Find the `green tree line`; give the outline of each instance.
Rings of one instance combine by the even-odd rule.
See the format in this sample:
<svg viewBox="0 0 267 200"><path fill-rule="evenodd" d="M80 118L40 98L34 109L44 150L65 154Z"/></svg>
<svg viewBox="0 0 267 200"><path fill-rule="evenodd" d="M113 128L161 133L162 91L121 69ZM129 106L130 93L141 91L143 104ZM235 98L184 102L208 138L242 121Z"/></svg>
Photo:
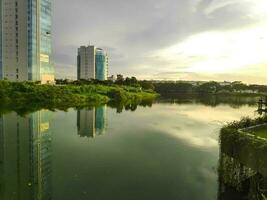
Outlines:
<svg viewBox="0 0 267 200"><path fill-rule="evenodd" d="M218 94L237 93L244 93L259 94L263 94L267 93L267 87L266 85L262 85L250 84L252 85L245 84L241 82L237 82L227 83L227 84L211 81L212 82L198 83L197 82L194 84L186 82L160 82L154 83L155 91L161 94L190 94L194 93L197 94Z"/></svg>
<svg viewBox="0 0 267 200"><path fill-rule="evenodd" d="M50 109L60 109L64 110L71 107L80 107L95 106L111 102L125 104L132 104L136 103L138 104L147 99L154 99L157 95L154 91L142 89L135 87L114 84L112 85L107 85L90 83L84 84L50 85L46 84L42 85L38 82L20 82L0 81L0 100L1 102L0 109L5 109L18 110L22 109L29 110L37 110L41 108Z"/></svg>

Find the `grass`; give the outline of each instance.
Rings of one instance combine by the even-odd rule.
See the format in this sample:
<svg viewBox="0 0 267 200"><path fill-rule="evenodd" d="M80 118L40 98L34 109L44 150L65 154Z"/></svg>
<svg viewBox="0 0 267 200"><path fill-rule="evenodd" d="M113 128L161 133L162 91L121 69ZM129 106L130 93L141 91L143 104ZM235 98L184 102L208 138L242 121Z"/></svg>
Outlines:
<svg viewBox="0 0 267 200"><path fill-rule="evenodd" d="M260 127L254 130L252 130L251 134L253 134L253 135L267 139L267 126L263 126L261 127Z"/></svg>

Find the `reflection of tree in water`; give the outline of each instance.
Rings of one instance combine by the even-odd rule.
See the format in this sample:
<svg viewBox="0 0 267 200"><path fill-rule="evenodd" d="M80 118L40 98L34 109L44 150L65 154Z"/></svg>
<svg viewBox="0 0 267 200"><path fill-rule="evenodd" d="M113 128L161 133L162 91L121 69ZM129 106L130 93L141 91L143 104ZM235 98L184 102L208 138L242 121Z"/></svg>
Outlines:
<svg viewBox="0 0 267 200"><path fill-rule="evenodd" d="M257 98L255 97L234 96L213 95L173 95L169 96L163 96L157 101L179 104L187 104L198 103L209 106L214 107L216 107L222 104L226 104L232 107L233 108L239 108L242 106L246 105L253 106L257 105Z"/></svg>
<svg viewBox="0 0 267 200"><path fill-rule="evenodd" d="M124 111L122 110L130 111L134 111L139 107L137 106L146 107L152 107L153 102L154 101L149 99L147 100L143 100L139 102L122 102L124 103L120 102L109 102L108 105L109 107L114 108L117 110L117 113L121 113Z"/></svg>
<svg viewBox="0 0 267 200"><path fill-rule="evenodd" d="M255 106L256 104L256 98L246 97L225 96L218 96L214 95L212 96L206 96L199 97L198 102L199 102L206 105L210 106L215 107L222 104L226 104L233 108L239 109L237 108L241 108L239 107L246 105Z"/></svg>
<svg viewBox="0 0 267 200"><path fill-rule="evenodd" d="M221 200L260 200L264 199L263 196L267 194L267 160L266 156L267 150L267 142L264 140L253 138L247 135L240 133L225 133L221 135L221 148L219 166L218 170L219 172L219 186L218 199Z"/></svg>
<svg viewBox="0 0 267 200"><path fill-rule="evenodd" d="M135 111L137 109L138 105L134 104L128 104L130 105L126 105L125 108L126 111L130 110L131 111Z"/></svg>

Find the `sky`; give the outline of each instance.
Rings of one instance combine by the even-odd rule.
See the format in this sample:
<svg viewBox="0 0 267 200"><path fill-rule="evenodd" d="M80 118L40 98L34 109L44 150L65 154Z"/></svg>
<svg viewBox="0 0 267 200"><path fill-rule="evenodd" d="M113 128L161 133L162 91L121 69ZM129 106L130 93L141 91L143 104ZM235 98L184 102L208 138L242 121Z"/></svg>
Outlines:
<svg viewBox="0 0 267 200"><path fill-rule="evenodd" d="M76 79L76 64L77 50L79 46L91 44L106 50L109 56L109 75L123 74L125 76L135 76L139 79L158 80L186 80L207 81L211 80L222 81L241 81L249 83L267 84L267 0L96 0L53 0L53 60L56 67L56 77Z"/></svg>

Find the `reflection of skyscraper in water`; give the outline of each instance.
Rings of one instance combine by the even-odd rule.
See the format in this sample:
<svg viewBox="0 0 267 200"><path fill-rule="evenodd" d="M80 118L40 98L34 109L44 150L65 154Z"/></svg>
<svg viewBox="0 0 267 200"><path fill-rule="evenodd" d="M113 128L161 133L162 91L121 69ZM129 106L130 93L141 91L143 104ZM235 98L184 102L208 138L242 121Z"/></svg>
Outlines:
<svg viewBox="0 0 267 200"><path fill-rule="evenodd" d="M96 109L96 119L95 123L96 127L96 134L101 135L105 133L107 126L107 106L103 106Z"/></svg>
<svg viewBox="0 0 267 200"><path fill-rule="evenodd" d="M51 136L49 118L50 120L50 112L40 111L35 113L27 115L26 117L21 117L14 113L7 114L1 117L0 130L1 139L0 143L1 147L0 158L0 173L1 180L0 187L0 199L6 200L11 199L37 199L46 200L51 199L51 191L52 187L51 178Z"/></svg>
<svg viewBox="0 0 267 200"><path fill-rule="evenodd" d="M80 109L77 113L77 119L78 135L80 135L82 137L95 137L95 135L100 135L104 134L107 126L107 106L101 106L103 107L94 108L90 110L85 110L87 109L81 110Z"/></svg>
<svg viewBox="0 0 267 200"><path fill-rule="evenodd" d="M94 137L95 135L95 110L94 108L91 110L78 110L77 115L77 120L78 134L82 137Z"/></svg>

